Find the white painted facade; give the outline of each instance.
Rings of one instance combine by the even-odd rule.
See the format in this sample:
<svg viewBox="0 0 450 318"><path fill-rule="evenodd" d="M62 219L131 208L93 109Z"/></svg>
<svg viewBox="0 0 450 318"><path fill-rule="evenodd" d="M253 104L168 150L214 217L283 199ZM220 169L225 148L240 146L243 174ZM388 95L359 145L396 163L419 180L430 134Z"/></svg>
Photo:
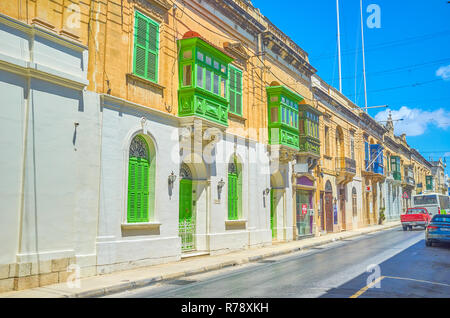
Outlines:
<svg viewBox="0 0 450 318"><path fill-rule="evenodd" d="M402 189L401 182L393 179L392 175L388 175L385 180L382 184L382 189L385 212L386 221L392 221L399 220L402 212L402 206L403 202L402 195Z"/></svg>
<svg viewBox="0 0 450 318"><path fill-rule="evenodd" d="M264 155L266 147L259 143L226 133L214 146L211 157L202 159L197 155L194 160L185 154L188 150L178 139L184 132L177 117L107 95L102 95L102 148L99 224L96 243L99 274L116 270L177 260L182 257L181 242L178 233L179 209L179 173L181 162L185 162L193 173L193 195L196 230L195 235L195 252L215 254L262 245L271 244L270 215L270 203L264 204L263 190L270 186L270 173L268 165L261 162L258 156ZM127 187L128 153L131 140L138 134L145 137L153 144L156 151L155 210L154 218L145 224L127 224ZM228 164L235 154L242 166L242 214L238 220L228 221L228 201L227 184ZM173 171L177 178L173 186L169 187L168 178ZM218 184L221 179L226 184L219 193Z"/></svg>
<svg viewBox="0 0 450 318"><path fill-rule="evenodd" d="M4 266L12 264L38 264L43 261L58 259L75 259L84 267L95 266L96 260L95 239L97 230L100 160L100 122L98 96L84 89L87 84L87 48L66 38L54 34L36 25L28 25L0 14L0 91L1 101L0 132L0 198L1 204L0 225L0 264ZM19 275L27 276L34 272L34 268ZM10 270L9 277L18 275Z"/></svg>

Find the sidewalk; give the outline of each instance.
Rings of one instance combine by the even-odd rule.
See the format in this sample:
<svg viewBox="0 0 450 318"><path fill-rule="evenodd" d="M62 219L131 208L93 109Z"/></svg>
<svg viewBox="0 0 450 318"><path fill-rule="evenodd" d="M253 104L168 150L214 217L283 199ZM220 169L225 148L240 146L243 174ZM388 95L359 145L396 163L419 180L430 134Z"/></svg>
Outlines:
<svg viewBox="0 0 450 318"><path fill-rule="evenodd" d="M360 229L338 233L334 233L312 238L284 243L278 243L271 246L242 250L222 255L210 255L187 258L175 262L123 271L81 279L80 288L69 288L67 284L63 283L20 291L13 291L0 294L0 298L41 298L82 297L99 297L149 285L159 281L169 280L200 273L220 269L226 267L258 261L262 259L290 253L339 240L358 236L388 229L399 226L401 221L396 221L380 225L375 225Z"/></svg>

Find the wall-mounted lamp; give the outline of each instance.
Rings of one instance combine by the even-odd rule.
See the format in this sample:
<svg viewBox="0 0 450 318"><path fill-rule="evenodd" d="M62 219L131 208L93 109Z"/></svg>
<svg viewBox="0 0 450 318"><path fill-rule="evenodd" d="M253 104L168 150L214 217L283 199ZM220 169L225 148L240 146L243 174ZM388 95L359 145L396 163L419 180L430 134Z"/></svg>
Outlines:
<svg viewBox="0 0 450 318"><path fill-rule="evenodd" d="M225 184L225 181L224 183L223 178L221 178L221 179L218 183L218 188L221 189L222 189Z"/></svg>
<svg viewBox="0 0 450 318"><path fill-rule="evenodd" d="M168 177L168 188L169 196L171 199L172 195L172 192L174 183L177 177L174 173L173 170L170 175Z"/></svg>
<svg viewBox="0 0 450 318"><path fill-rule="evenodd" d="M221 179L218 183L217 187L218 191L218 200L220 200L221 196L222 189L225 185L225 181L224 183L223 178L221 178Z"/></svg>
<svg viewBox="0 0 450 318"><path fill-rule="evenodd" d="M168 181L169 185L171 185L172 186L176 180L177 176L175 175L173 171L172 171L170 175L168 177Z"/></svg>
<svg viewBox="0 0 450 318"><path fill-rule="evenodd" d="M263 190L263 205L265 209L266 206L266 196L270 193L270 189L268 188L267 188Z"/></svg>

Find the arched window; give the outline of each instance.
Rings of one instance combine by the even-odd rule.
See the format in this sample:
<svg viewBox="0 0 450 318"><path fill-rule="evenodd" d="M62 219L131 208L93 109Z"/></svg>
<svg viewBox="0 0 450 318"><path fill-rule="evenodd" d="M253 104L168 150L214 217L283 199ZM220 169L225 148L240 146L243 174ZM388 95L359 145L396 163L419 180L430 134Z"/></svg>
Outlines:
<svg viewBox="0 0 450 318"><path fill-rule="evenodd" d="M143 136L137 135L133 139L130 145L129 152L128 179L127 223L149 222L150 216L153 209L153 201L154 187L150 187L154 184L154 164L151 159L150 155L149 146Z"/></svg>
<svg viewBox="0 0 450 318"><path fill-rule="evenodd" d="M241 215L242 197L242 180L241 165L237 161L235 155L232 160L228 166L228 220L235 220L239 219Z"/></svg>

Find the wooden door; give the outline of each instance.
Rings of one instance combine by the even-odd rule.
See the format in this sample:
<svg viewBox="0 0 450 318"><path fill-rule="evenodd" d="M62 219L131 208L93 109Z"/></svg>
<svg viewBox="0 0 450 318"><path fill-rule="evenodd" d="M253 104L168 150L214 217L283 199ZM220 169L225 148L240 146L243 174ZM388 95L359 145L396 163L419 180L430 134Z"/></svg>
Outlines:
<svg viewBox="0 0 450 318"><path fill-rule="evenodd" d="M346 230L346 223L345 206L345 195L341 193L340 196L340 201L341 219L341 228L342 230Z"/></svg>
<svg viewBox="0 0 450 318"><path fill-rule="evenodd" d="M332 200L333 198L332 193L325 193L325 206L326 226L326 231L329 232L333 232L333 207Z"/></svg>

